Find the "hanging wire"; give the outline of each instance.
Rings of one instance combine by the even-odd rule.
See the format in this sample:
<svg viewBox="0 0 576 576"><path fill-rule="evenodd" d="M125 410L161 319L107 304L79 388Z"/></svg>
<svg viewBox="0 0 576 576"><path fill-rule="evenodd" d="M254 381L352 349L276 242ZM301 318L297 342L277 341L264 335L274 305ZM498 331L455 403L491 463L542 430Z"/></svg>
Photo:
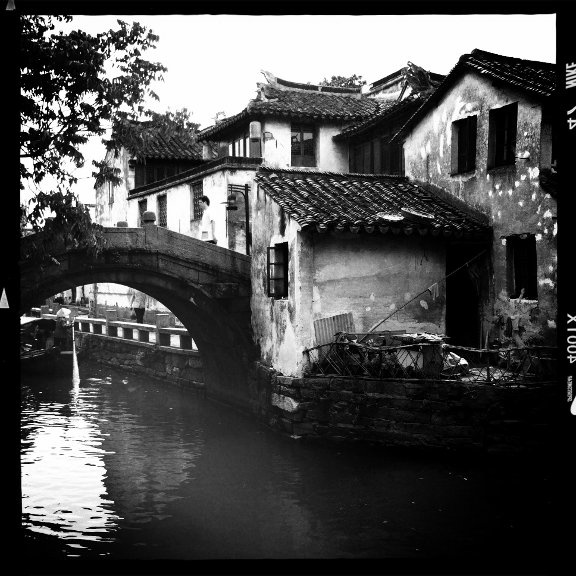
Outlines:
<svg viewBox="0 0 576 576"><path fill-rule="evenodd" d="M369 334L373 332L376 328L389 319L409 304L415 300L423 294L429 290L429 287L420 292L415 296L382 320L373 325L369 330L358 342L361 342L367 338ZM487 248L466 262L462 265L445 276L435 284L438 284L444 281L451 276L463 268L482 255L487 252ZM435 285L433 284L431 286Z"/></svg>

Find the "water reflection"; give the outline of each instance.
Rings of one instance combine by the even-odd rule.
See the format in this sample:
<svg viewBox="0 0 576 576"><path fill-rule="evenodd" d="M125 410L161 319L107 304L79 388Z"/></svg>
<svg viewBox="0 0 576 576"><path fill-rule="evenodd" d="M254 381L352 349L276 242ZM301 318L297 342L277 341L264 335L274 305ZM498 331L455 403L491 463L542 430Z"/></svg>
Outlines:
<svg viewBox="0 0 576 576"><path fill-rule="evenodd" d="M71 389L69 404L50 400L43 402L39 393L37 402L26 404L22 412L22 425L23 437L21 457L22 472L21 476L22 492L23 525L32 531L74 541L73 545L78 548L83 541L107 541L116 528L119 517L114 511L113 502L108 496L105 484L106 470L103 459L106 452L102 445L102 432L99 427L97 407L90 401L90 393L84 394L78 385Z"/></svg>
<svg viewBox="0 0 576 576"><path fill-rule="evenodd" d="M24 526L29 533L47 536L51 549L65 542L67 556L105 555L119 559L286 558L351 558L446 557L484 554L512 559L527 552L545 557L551 533L551 482L544 466L533 461L462 459L397 452L366 446L341 447L294 442L269 431L249 417L193 395L111 369L82 364L80 386L73 386L70 379L22 383L22 485Z"/></svg>

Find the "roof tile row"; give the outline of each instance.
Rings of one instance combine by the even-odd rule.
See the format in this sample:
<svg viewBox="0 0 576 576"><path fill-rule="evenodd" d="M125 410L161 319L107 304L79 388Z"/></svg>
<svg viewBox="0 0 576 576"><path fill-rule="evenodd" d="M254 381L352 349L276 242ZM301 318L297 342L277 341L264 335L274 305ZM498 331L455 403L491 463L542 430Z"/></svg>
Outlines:
<svg viewBox="0 0 576 576"><path fill-rule="evenodd" d="M256 176L256 183L303 227L314 226L321 231L333 229L339 231L349 230L356 232L362 229L371 233L377 227L382 232L398 230L410 231L417 228L422 234L430 231L435 234L440 231L459 234L484 233L488 228L488 221L485 215L469 210L462 210L453 202L419 186L404 177L381 175L349 174L325 172L314 172L267 168L261 167Z"/></svg>

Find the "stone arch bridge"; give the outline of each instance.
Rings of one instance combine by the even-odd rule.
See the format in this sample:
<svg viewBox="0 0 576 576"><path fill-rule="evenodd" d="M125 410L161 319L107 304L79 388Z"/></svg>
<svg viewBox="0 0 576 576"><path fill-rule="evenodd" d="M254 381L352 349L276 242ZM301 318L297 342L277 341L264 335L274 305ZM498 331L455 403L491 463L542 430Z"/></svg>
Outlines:
<svg viewBox="0 0 576 576"><path fill-rule="evenodd" d="M203 357L205 379L211 393L241 407L246 407L250 401L247 388L251 362L257 359L257 351L251 336L250 301L250 257L164 228L151 225L140 228L104 228L105 247L97 257L91 257L84 251L55 246L51 252L59 263L52 263L42 267L21 261L20 309L22 313L56 293L80 285L102 282L112 282L132 287L146 293L161 302L177 316L190 333ZM42 233L23 237L21 244L21 254L29 253L35 244L42 242Z"/></svg>

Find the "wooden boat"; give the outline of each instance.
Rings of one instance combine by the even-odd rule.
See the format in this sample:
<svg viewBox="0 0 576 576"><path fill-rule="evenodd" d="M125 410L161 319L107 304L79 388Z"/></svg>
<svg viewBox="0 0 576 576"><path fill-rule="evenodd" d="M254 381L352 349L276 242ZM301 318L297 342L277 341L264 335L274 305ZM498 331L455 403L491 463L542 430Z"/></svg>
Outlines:
<svg viewBox="0 0 576 576"><path fill-rule="evenodd" d="M20 363L22 371L39 373L43 372L52 373L57 370L59 371L72 370L72 350L67 350L68 346L54 345L54 333L56 329L56 321L52 319L22 316L20 323Z"/></svg>

